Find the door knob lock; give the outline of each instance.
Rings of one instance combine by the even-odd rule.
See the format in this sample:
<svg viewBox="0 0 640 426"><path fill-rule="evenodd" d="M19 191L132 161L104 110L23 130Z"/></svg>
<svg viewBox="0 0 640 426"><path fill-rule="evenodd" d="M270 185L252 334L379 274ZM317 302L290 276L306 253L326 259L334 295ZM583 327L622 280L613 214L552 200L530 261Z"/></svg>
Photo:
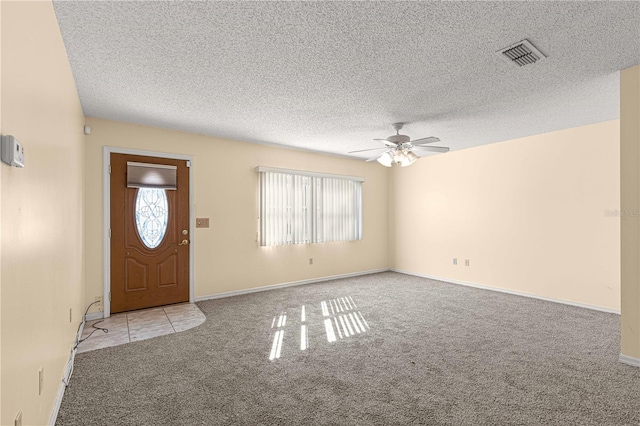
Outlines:
<svg viewBox="0 0 640 426"><path fill-rule="evenodd" d="M189 244L189 240L185 239L183 240L182 241L182 242L178 244L178 246L182 246L187 245Z"/></svg>

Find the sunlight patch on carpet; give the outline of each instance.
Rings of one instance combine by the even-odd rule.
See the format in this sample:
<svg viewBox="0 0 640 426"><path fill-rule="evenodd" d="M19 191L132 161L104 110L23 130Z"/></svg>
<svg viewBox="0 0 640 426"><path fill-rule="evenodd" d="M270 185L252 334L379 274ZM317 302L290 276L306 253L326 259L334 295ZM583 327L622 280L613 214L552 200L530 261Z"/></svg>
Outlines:
<svg viewBox="0 0 640 426"><path fill-rule="evenodd" d="M288 333L290 339L298 338L300 351L307 351L310 346L310 336L318 336L313 330L323 333L316 328L320 324L324 325L324 333L327 343L332 343L364 333L370 329L369 325L355 303L352 296L344 296L321 301L320 304L300 305L300 313L299 336L295 336L295 330L298 326L296 322L297 315L293 314L298 310L294 308L288 309L294 323L290 328L293 334ZM272 361L280 358L284 348L288 351L293 350L293 346L288 346L283 344L284 329L287 324L287 312L283 311L273 317L271 325L271 350L268 357ZM321 311L321 321L318 321L319 317ZM314 326L314 318L316 318Z"/></svg>

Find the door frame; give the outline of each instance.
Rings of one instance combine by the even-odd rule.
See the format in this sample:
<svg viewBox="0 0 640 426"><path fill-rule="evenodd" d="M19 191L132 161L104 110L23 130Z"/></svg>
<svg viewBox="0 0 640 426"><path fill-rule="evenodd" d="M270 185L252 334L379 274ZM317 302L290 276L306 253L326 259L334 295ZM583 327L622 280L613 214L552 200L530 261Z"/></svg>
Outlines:
<svg viewBox="0 0 640 426"><path fill-rule="evenodd" d="M103 317L106 318L110 317L111 305L110 301L111 283L111 239L109 234L110 228L110 204L111 200L110 193L110 157L111 153L148 156L160 158L183 160L190 162L189 171L189 222L190 230L189 259L189 303L195 303L195 234L193 231L195 228L195 212L193 208L194 186L194 164L192 155L178 154L132 149L108 146L103 146Z"/></svg>

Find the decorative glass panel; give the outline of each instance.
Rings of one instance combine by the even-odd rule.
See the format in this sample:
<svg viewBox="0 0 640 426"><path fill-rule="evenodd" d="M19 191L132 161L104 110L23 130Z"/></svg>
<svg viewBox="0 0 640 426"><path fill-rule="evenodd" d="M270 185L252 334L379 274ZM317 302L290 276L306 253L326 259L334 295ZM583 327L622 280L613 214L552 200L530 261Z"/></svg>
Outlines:
<svg viewBox="0 0 640 426"><path fill-rule="evenodd" d="M143 242L147 247L152 249L157 247L163 239L168 225L168 202L165 190L161 189L147 188L139 188L136 200L135 214L137 230Z"/></svg>

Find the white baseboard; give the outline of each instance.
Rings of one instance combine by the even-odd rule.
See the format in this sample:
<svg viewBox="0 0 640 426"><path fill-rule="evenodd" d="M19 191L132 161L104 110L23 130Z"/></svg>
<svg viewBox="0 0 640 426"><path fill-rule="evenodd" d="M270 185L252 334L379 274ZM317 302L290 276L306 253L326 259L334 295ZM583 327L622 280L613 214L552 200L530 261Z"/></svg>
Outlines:
<svg viewBox="0 0 640 426"><path fill-rule="evenodd" d="M85 316L85 320L88 321L99 319L103 319L104 316L102 311L98 311L89 313Z"/></svg>
<svg viewBox="0 0 640 426"><path fill-rule="evenodd" d="M195 299L196 302L201 301L230 297L246 294L271 290L289 287L309 284L333 280L353 277L389 271L389 269L378 269L374 270L371 270L353 273L342 274L338 275L324 277L285 283L253 288L210 295L197 297Z"/></svg>
<svg viewBox="0 0 640 426"><path fill-rule="evenodd" d="M620 362L626 364L640 368L640 358L637 358L621 354L620 353L619 360Z"/></svg>
<svg viewBox="0 0 640 426"><path fill-rule="evenodd" d="M61 382L59 386L58 390L54 404L49 421L48 425L53 426L55 425L57 418L66 387L64 383L65 382Z"/></svg>
<svg viewBox="0 0 640 426"><path fill-rule="evenodd" d="M420 274L412 272L392 268L391 271L419 277L431 279L445 282L455 284L482 289L531 298L557 303L578 307L614 314L620 314L620 311L618 310L591 305L559 299L550 298L533 294L499 288L468 282L424 274Z"/></svg>
<svg viewBox="0 0 640 426"><path fill-rule="evenodd" d="M79 327L70 355L68 362L65 367L64 374L58 389L48 424L51 426L55 425L58 414L66 387L65 381L68 384L73 369L73 365L77 349L75 347L77 343L81 338L86 321L83 317L83 320Z"/></svg>

